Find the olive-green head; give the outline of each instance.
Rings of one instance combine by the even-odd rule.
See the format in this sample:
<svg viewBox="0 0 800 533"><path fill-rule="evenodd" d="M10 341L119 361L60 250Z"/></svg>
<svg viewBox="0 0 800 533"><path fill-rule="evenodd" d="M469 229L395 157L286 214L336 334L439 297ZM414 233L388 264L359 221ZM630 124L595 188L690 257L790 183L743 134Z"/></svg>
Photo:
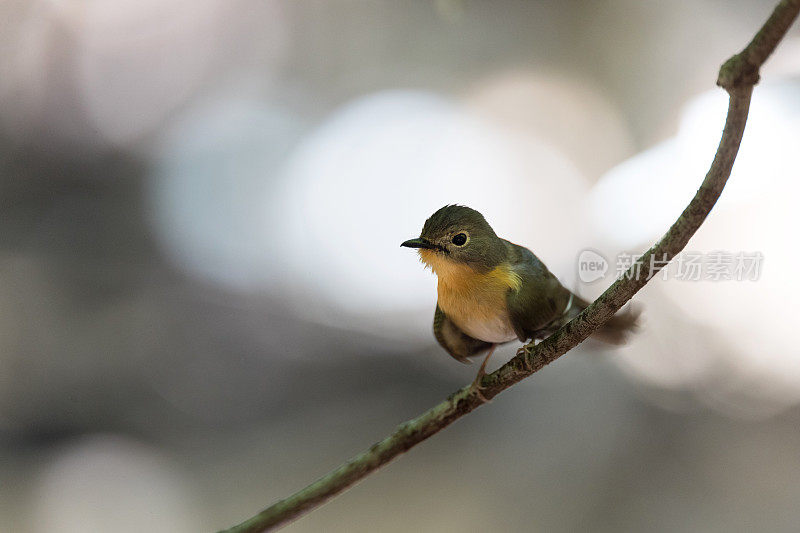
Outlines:
<svg viewBox="0 0 800 533"><path fill-rule="evenodd" d="M420 237L403 242L401 246L419 249L421 259L436 271L439 264L446 263L456 263L469 266L478 271L490 271L505 259L506 249L503 242L479 212L466 206L454 205L447 205L438 210L425 221Z"/></svg>

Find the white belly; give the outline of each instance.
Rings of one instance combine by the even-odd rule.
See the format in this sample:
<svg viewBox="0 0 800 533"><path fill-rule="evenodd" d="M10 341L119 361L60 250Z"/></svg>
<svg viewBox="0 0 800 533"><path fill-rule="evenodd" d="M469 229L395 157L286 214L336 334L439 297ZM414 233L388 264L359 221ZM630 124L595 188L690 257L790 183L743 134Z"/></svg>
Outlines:
<svg viewBox="0 0 800 533"><path fill-rule="evenodd" d="M503 343L516 339L516 336L507 317L499 316L489 321L469 320L462 324L456 321L456 324L469 336L488 342L497 343Z"/></svg>
<svg viewBox="0 0 800 533"><path fill-rule="evenodd" d="M505 305L498 305L498 302L484 301L480 298L443 298L440 294L439 304L443 312L465 333L474 338L488 342L497 343L503 343L515 339L516 335L511 325Z"/></svg>

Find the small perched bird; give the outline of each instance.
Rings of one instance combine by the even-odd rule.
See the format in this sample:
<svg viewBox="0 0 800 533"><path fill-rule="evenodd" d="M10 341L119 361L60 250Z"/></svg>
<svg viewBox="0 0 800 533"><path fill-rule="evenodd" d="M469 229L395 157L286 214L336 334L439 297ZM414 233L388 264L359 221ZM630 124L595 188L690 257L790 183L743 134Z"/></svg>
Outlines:
<svg viewBox="0 0 800 533"><path fill-rule="evenodd" d="M438 299L433 322L434 335L441 346L455 359L467 363L469 358L487 352L474 383L477 387L485 372L486 365L496 346L517 339L522 342L545 338L586 308L590 304L565 288L538 258L528 249L498 237L482 215L476 210L461 205L448 205L440 209L425 221L420 237L403 242L400 246L418 249L420 260L438 276ZM637 325L638 311L629 309L606 322L595 334L596 339L612 344L622 344Z"/></svg>

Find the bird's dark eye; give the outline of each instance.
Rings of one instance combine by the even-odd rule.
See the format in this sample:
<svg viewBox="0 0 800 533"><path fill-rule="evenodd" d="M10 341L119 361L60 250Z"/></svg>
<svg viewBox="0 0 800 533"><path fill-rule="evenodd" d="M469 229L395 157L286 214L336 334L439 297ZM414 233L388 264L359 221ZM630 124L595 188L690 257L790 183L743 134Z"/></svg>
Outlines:
<svg viewBox="0 0 800 533"><path fill-rule="evenodd" d="M459 246L463 246L467 241L467 235L463 233L459 233L452 237L451 241L454 245Z"/></svg>

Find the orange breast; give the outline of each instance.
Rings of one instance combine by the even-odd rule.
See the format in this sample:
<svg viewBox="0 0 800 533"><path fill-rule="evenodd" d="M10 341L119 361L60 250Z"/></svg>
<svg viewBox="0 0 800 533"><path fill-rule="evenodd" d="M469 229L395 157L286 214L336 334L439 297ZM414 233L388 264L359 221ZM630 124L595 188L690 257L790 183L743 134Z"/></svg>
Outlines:
<svg viewBox="0 0 800 533"><path fill-rule="evenodd" d="M448 261L441 257L435 266L431 265L438 277L438 303L443 312L470 336L489 342L506 342L516 337L510 323L507 309L506 298L509 289L518 290L521 284L519 276L511 270L509 264L502 264L488 273L479 273L468 266Z"/></svg>

